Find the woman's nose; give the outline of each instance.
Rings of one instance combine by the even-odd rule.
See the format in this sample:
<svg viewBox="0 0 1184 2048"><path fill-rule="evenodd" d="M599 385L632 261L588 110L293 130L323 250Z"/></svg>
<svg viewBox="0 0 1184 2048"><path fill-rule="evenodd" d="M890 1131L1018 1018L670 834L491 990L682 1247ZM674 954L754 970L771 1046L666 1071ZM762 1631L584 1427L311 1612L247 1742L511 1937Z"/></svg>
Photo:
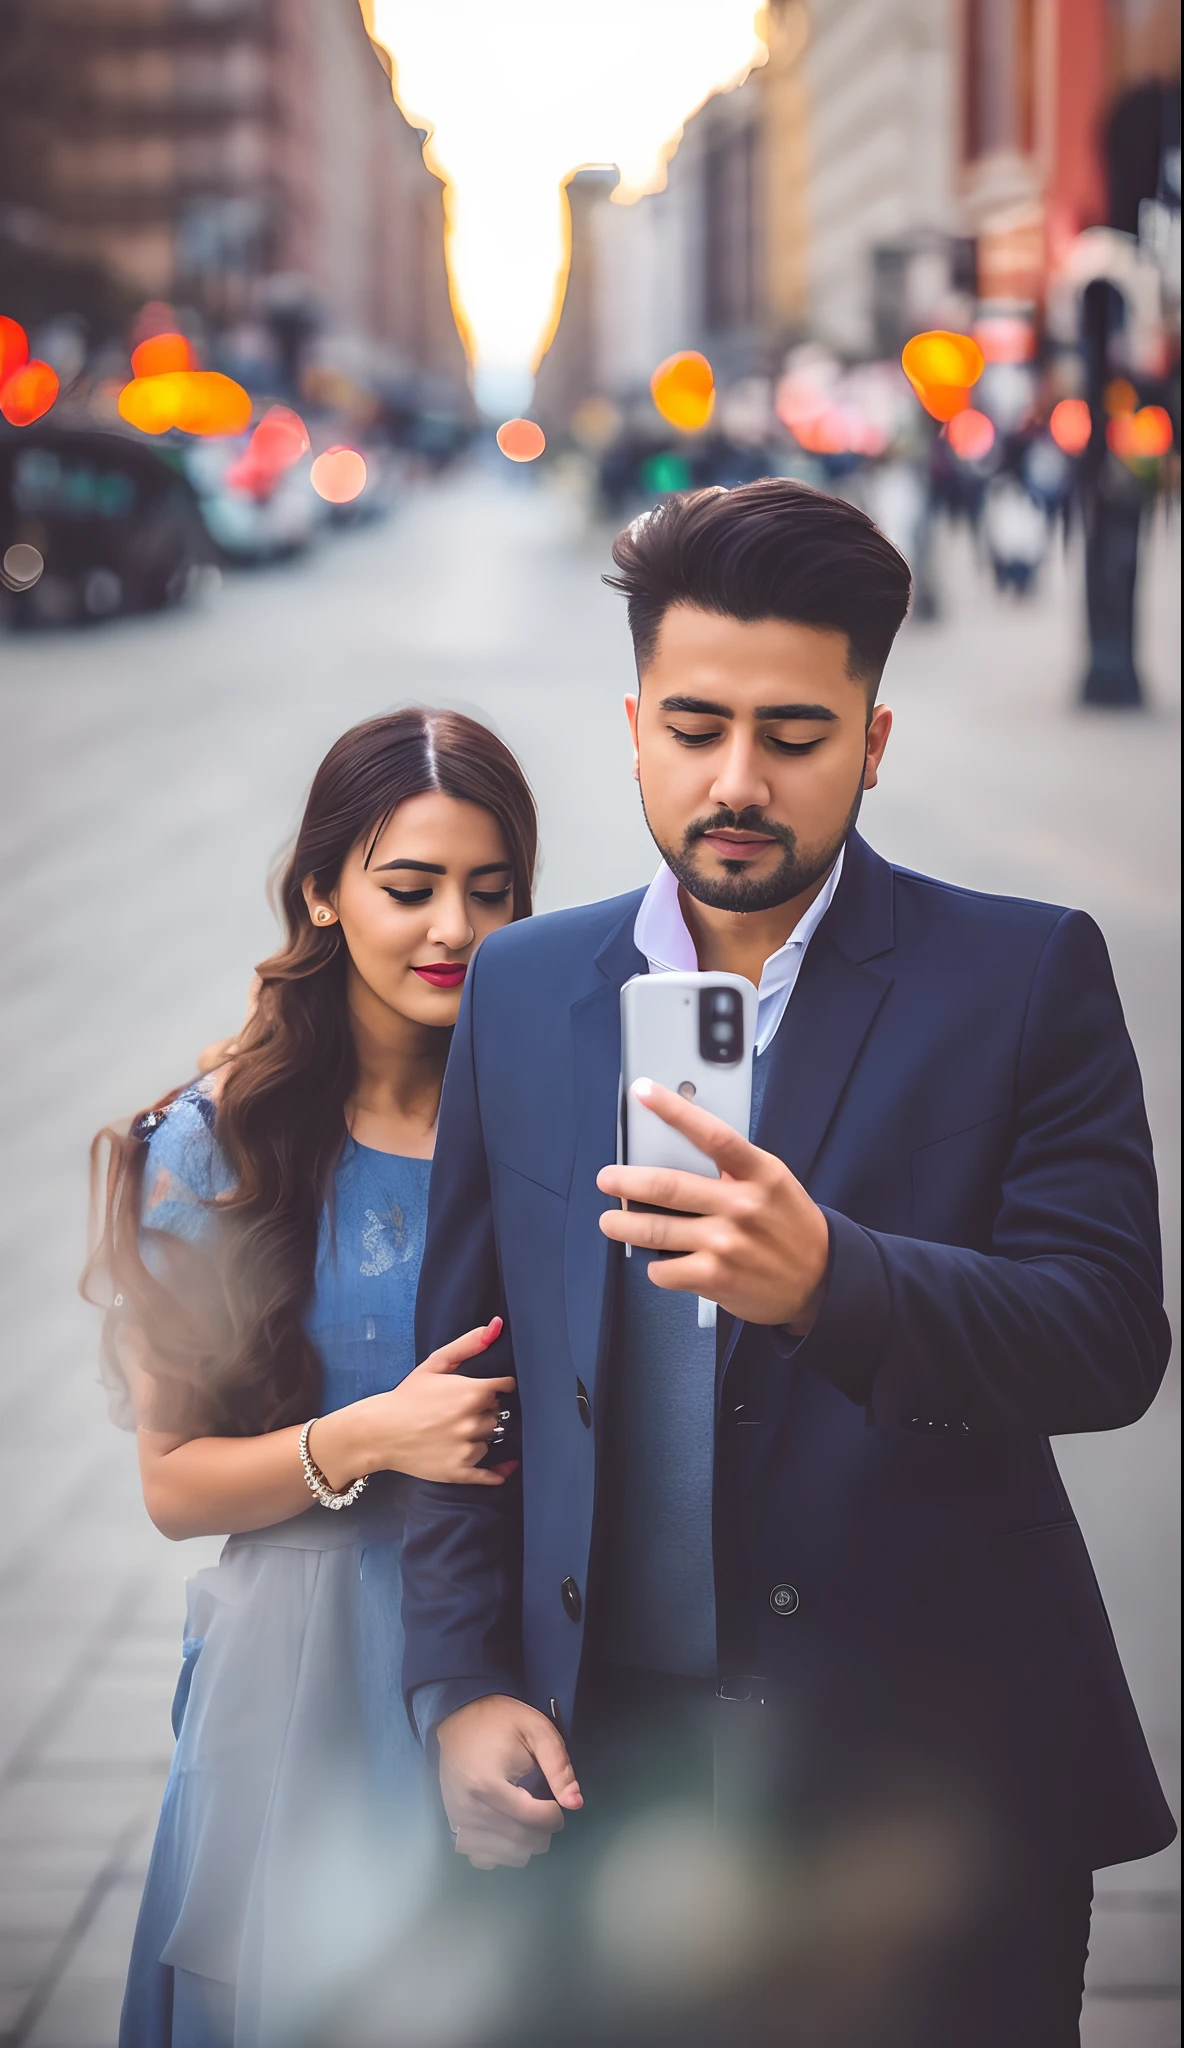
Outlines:
<svg viewBox="0 0 1184 2048"><path fill-rule="evenodd" d="M440 944L450 951L462 951L472 944L475 934L465 903L459 899L439 905L427 936L430 943Z"/></svg>

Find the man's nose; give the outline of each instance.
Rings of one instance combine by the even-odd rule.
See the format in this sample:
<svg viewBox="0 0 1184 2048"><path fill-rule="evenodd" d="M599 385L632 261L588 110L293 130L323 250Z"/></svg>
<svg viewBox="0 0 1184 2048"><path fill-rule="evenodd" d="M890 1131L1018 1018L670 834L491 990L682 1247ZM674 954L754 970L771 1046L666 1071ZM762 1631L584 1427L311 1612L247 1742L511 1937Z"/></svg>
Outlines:
<svg viewBox="0 0 1184 2048"><path fill-rule="evenodd" d="M772 792L766 770L752 736L742 731L733 731L729 736L723 756L717 761L717 770L710 792L711 802L739 813L748 808L764 809L770 803Z"/></svg>

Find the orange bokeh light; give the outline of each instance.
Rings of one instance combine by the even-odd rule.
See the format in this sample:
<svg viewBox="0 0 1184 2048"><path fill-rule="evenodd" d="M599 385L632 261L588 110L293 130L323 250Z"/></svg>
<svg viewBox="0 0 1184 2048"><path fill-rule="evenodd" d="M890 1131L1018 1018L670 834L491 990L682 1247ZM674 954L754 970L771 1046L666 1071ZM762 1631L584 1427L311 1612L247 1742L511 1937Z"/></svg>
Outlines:
<svg viewBox="0 0 1184 2048"><path fill-rule="evenodd" d="M198 362L190 343L184 335L176 332L166 332L151 336L140 343L132 352L131 361L133 375L138 378L178 371L197 370Z"/></svg>
<svg viewBox="0 0 1184 2048"><path fill-rule="evenodd" d="M946 429L947 438L956 455L961 459L971 462L980 461L989 454L996 440L996 431L993 423L986 414L968 407L951 416Z"/></svg>
<svg viewBox="0 0 1184 2048"><path fill-rule="evenodd" d="M1107 440L1111 450L1122 458L1140 460L1156 459L1168 453L1173 443L1174 435L1171 417L1163 407L1149 406L1132 413L1125 412L1114 415L1108 423Z"/></svg>
<svg viewBox="0 0 1184 2048"><path fill-rule="evenodd" d="M196 436L234 436L244 431L250 421L251 399L244 388L220 372L179 370L135 377L119 394L118 412L125 422L145 433L161 434L175 427Z"/></svg>
<svg viewBox="0 0 1184 2048"><path fill-rule="evenodd" d="M1137 393L1132 383L1127 378L1117 378L1108 383L1103 394L1104 409L1110 417L1135 414L1138 402Z"/></svg>
<svg viewBox="0 0 1184 2048"><path fill-rule="evenodd" d="M504 456L515 462L528 462L537 459L544 451L546 442L543 430L534 422L524 418L514 418L500 425L496 435L497 446Z"/></svg>
<svg viewBox="0 0 1184 2048"><path fill-rule="evenodd" d="M946 423L968 406L968 391L981 375L985 365L984 353L971 336L944 330L932 330L912 337L902 352L902 366L919 400L932 417Z"/></svg>
<svg viewBox="0 0 1184 2048"><path fill-rule="evenodd" d="M366 462L357 450L344 446L334 446L318 456L311 466L310 477L313 488L320 497L331 504L346 504L357 498L365 487L367 476Z"/></svg>
<svg viewBox="0 0 1184 2048"><path fill-rule="evenodd" d="M4 384L12 373L25 364L28 359L29 350L26 332L18 322L7 316L0 316L0 387Z"/></svg>
<svg viewBox="0 0 1184 2048"><path fill-rule="evenodd" d="M654 405L664 420L682 432L700 432L708 423L714 410L715 390L713 371L707 358L697 351L682 351L671 356L658 365L651 378L650 387Z"/></svg>
<svg viewBox="0 0 1184 2048"><path fill-rule="evenodd" d="M1067 398L1060 401L1053 409L1049 419L1049 430L1056 445L1064 454L1077 456L1083 453L1089 442L1092 429L1090 409L1086 400L1078 398Z"/></svg>
<svg viewBox="0 0 1184 2048"><path fill-rule="evenodd" d="M9 373L0 389L0 412L12 426L26 426L43 417L52 407L59 393L60 385L58 375L51 365L38 359L31 359Z"/></svg>

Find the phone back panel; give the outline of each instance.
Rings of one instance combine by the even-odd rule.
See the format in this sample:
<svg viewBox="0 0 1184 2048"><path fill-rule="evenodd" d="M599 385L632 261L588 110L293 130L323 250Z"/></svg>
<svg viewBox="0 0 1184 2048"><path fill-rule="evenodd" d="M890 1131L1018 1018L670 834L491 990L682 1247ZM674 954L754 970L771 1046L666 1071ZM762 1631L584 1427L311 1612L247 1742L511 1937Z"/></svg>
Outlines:
<svg viewBox="0 0 1184 2048"><path fill-rule="evenodd" d="M713 1161L632 1096L632 1082L644 1076L686 1096L748 1138L751 1108L752 1064L757 1018L758 993L750 982L733 974L689 971L642 974L627 981L621 989L622 1075L624 1094L623 1148L629 1165L678 1169L718 1177ZM743 1040L740 1059L721 1065L703 1055L700 1033L700 996L714 990L733 990L740 998Z"/></svg>

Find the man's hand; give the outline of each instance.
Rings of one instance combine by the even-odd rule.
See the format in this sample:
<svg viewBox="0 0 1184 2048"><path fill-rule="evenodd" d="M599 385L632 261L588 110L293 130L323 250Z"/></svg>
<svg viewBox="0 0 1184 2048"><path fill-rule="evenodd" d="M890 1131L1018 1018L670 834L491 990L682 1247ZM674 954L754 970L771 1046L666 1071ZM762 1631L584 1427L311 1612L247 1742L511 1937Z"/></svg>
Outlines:
<svg viewBox="0 0 1184 2048"><path fill-rule="evenodd" d="M646 1250L684 1255L650 1263L649 1279L660 1288L690 1292L716 1302L735 1317L760 1325L785 1325L797 1336L809 1332L822 1304L829 1253L829 1234L825 1216L782 1161L745 1140L722 1121L660 1085L644 1079L633 1084L636 1098L714 1160L721 1179L679 1171L613 1166L602 1169L596 1184L604 1194L681 1213L661 1215L614 1209L600 1215L600 1228L608 1238Z"/></svg>
<svg viewBox="0 0 1184 2048"><path fill-rule="evenodd" d="M438 1726L441 1794L458 1853L467 1855L474 1868L524 1867L532 1856L547 1851L552 1835L563 1827L563 1810L576 1811L584 1804L563 1740L547 1717L510 1696L491 1695L473 1702L446 1717ZM534 1798L519 1782L537 1765L555 1796L550 1800Z"/></svg>

